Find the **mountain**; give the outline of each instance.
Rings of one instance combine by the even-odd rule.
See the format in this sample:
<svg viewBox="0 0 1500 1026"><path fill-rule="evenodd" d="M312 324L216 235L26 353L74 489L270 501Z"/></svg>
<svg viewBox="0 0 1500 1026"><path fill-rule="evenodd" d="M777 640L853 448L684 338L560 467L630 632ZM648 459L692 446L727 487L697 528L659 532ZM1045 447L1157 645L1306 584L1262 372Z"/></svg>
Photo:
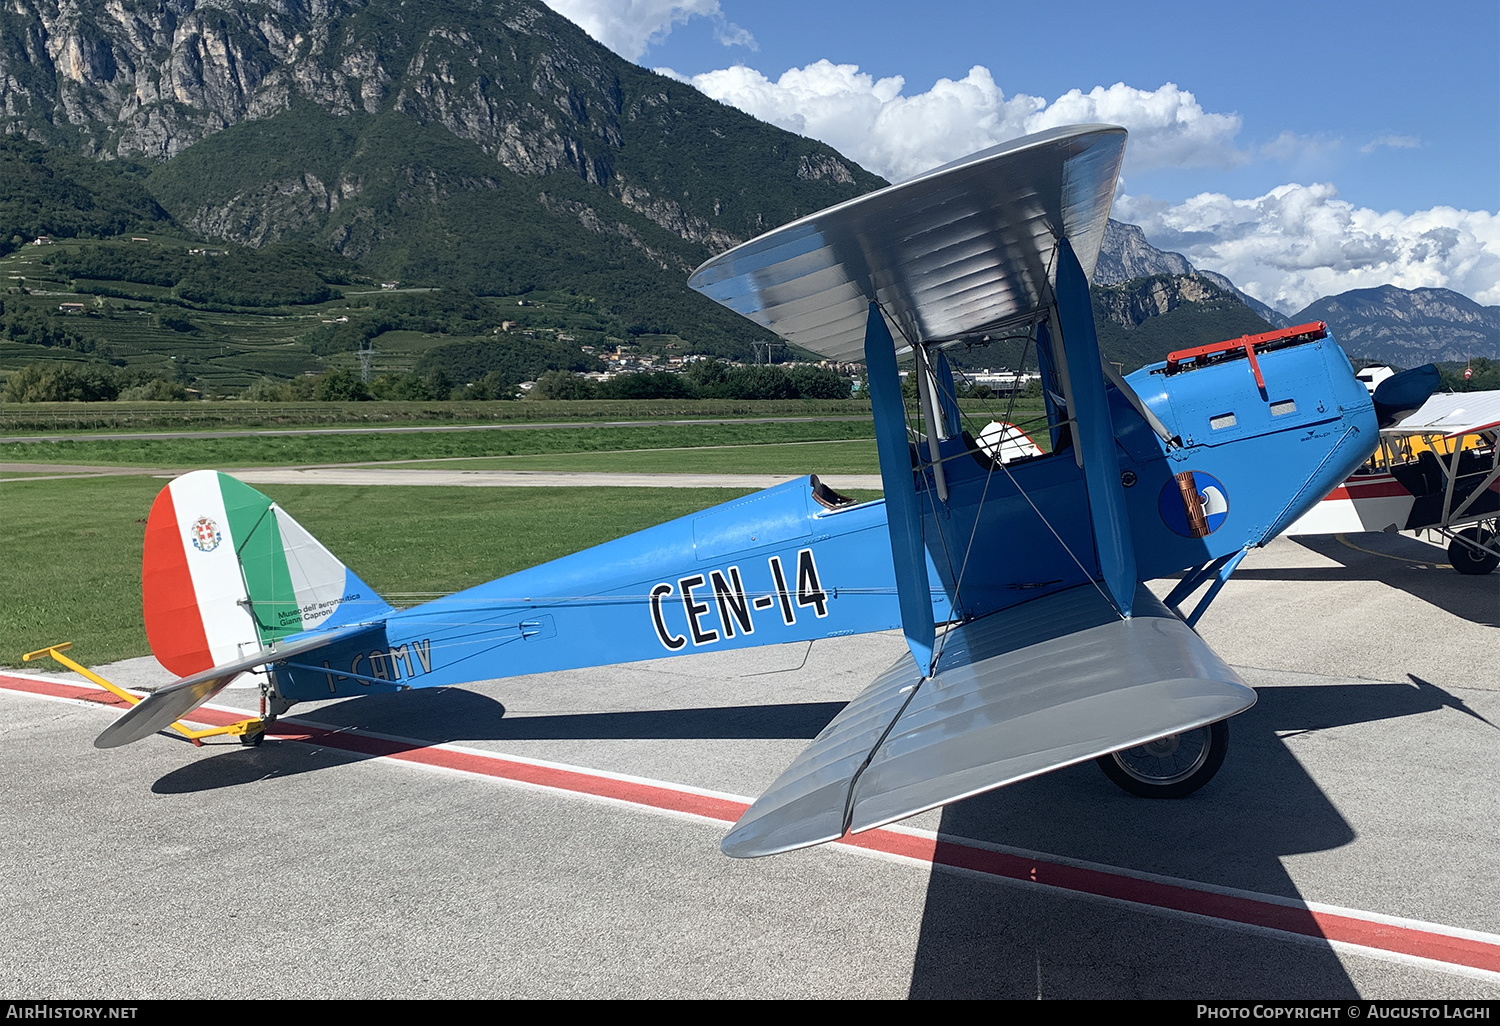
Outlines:
<svg viewBox="0 0 1500 1026"><path fill-rule="evenodd" d="M1261 333L1293 322L1242 292L1224 275L1196 270L1183 254L1159 250L1147 241L1140 227L1109 219L1094 274L1092 294L1101 347L1109 359L1122 363L1127 371L1164 359L1168 352L1244 335Z"/></svg>
<svg viewBox="0 0 1500 1026"><path fill-rule="evenodd" d="M1460 294L1446 289L1403 289L1388 285L1370 289L1353 290L1318 300L1294 316L1297 323L1324 319L1347 352L1405 368L1440 361L1465 361L1471 357L1500 358L1500 307L1485 307Z"/></svg>
<svg viewBox="0 0 1500 1026"><path fill-rule="evenodd" d="M1320 299L1289 318L1240 291L1228 278L1215 272L1199 271L1181 254L1162 251L1150 245L1139 227L1110 220L1094 278L1095 289L1108 297L1110 288L1134 278L1191 275L1211 282L1223 292L1236 295L1270 327L1278 328L1318 320L1326 321L1335 337L1351 356L1409 367L1434 362L1500 357L1500 307L1485 307L1449 289L1406 290L1391 286L1351 291ZM1109 299L1108 307L1117 314L1127 306L1139 313L1142 296L1127 301L1117 296ZM1143 297L1148 307L1158 300L1150 295ZM1186 295L1198 292L1189 286Z"/></svg>
<svg viewBox="0 0 1500 1026"><path fill-rule="evenodd" d="M70 288L131 303L168 302L189 312L135 309L142 352L162 347L140 317L185 340L189 324L246 374L261 365L230 351L230 325L201 317L209 308L325 297L317 316L304 314L297 368L339 365L377 334L405 334L376 348L417 358L415 333L505 334L509 323L540 338L663 339L661 346L747 359L764 331L685 288L687 273L707 257L774 226L881 186L883 181L820 143L784 132L619 58L536 0L7 0L0 13L0 252L38 235L77 239L146 234L221 240L254 248L264 260L231 251L217 267L254 267L266 286L214 297L208 266L184 253L80 247L45 258L10 254L15 279L43 277L42 295ZM1291 322L1184 257L1152 248L1138 227L1110 221L1095 278L1108 347L1125 363L1159 359L1167 349ZM1324 315L1315 304L1297 318L1324 317L1354 350L1407 363L1496 352L1495 314L1443 290L1421 290L1421 302L1352 301ZM385 297L344 305L329 286L351 279L350 260L365 281L444 289L442 295ZM57 302L11 299L21 314L58 318ZM76 320L79 346L120 332ZM475 312L469 295L494 297Z"/></svg>
<svg viewBox="0 0 1500 1026"><path fill-rule="evenodd" d="M246 0L232 4L193 0L12 0L0 9L0 131L89 156L155 163L146 186L178 226L194 234L256 246L281 241L313 242L357 259L375 274L501 295L558 287L593 297L637 331L674 330L698 336L732 356L766 333L685 288L686 273L708 256L770 227L885 184L825 145L767 126L688 87L625 62L536 0Z"/></svg>
<svg viewBox="0 0 1500 1026"><path fill-rule="evenodd" d="M1093 278L1094 285L1114 285L1136 278L1160 275L1187 275L1196 272L1193 266L1182 254L1159 250L1147 241L1141 228L1112 219L1108 220Z"/></svg>
<svg viewBox="0 0 1500 1026"><path fill-rule="evenodd" d="M1095 285L1091 292L1100 347L1108 359L1121 363L1128 372L1148 363L1161 361L1172 351L1271 330L1272 326L1248 307L1233 287L1226 288L1203 274L1160 273L1115 284Z"/></svg>
<svg viewBox="0 0 1500 1026"><path fill-rule="evenodd" d="M1306 322L1290 318L1239 289L1228 277L1213 271L1197 270L1196 274L1217 284L1220 288L1235 294L1258 316L1264 320L1273 328L1283 328Z"/></svg>
<svg viewBox="0 0 1500 1026"><path fill-rule="evenodd" d="M170 224L170 216L155 200L145 183L150 169L127 161L100 162L67 150L50 149L22 139L0 136L0 234L0 254L41 235L75 236L106 236L163 228Z"/></svg>
<svg viewBox="0 0 1500 1026"><path fill-rule="evenodd" d="M1222 290L1238 295L1242 302L1271 326L1278 328L1297 323L1238 289L1230 279L1216 272L1198 270L1182 254L1160 250L1149 243L1140 227L1109 218L1093 280L1094 285L1114 285L1136 278L1163 275L1196 275L1210 280Z"/></svg>

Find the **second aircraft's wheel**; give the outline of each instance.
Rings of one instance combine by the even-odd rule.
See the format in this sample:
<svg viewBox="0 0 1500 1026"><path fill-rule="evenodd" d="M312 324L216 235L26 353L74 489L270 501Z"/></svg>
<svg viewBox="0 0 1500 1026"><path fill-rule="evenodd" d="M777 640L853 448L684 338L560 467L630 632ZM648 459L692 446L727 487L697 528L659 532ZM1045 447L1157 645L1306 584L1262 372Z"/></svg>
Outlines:
<svg viewBox="0 0 1500 1026"><path fill-rule="evenodd" d="M1096 761L1106 776L1119 787L1138 796L1152 798L1178 798L1192 793L1212 779L1222 764L1227 750L1228 734L1227 721L1220 721L1210 725L1161 738L1143 745L1099 757Z"/></svg>
<svg viewBox="0 0 1500 1026"><path fill-rule="evenodd" d="M1500 556L1465 543L1462 539L1467 539L1477 545L1494 545L1496 536L1491 532L1478 527L1473 527L1460 532L1458 538L1451 541L1447 551L1451 564L1458 573L1466 575L1485 575L1495 570L1500 564Z"/></svg>

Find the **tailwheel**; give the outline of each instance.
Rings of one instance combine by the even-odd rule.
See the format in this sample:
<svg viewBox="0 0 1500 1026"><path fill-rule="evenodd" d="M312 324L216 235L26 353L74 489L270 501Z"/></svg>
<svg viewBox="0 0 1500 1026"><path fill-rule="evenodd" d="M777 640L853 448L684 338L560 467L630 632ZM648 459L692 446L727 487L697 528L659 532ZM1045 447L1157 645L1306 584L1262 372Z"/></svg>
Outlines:
<svg viewBox="0 0 1500 1026"><path fill-rule="evenodd" d="M1137 796L1151 798L1179 798L1192 793L1212 779L1222 764L1227 750L1228 736L1227 721L1220 721L1206 726L1160 738L1142 745L1099 757L1096 762L1107 777L1119 787Z"/></svg>
<svg viewBox="0 0 1500 1026"><path fill-rule="evenodd" d="M1496 541L1495 532L1478 527L1472 527L1458 533L1450 542L1447 553L1454 570L1461 574L1479 576L1489 574L1500 565L1500 556L1493 551Z"/></svg>

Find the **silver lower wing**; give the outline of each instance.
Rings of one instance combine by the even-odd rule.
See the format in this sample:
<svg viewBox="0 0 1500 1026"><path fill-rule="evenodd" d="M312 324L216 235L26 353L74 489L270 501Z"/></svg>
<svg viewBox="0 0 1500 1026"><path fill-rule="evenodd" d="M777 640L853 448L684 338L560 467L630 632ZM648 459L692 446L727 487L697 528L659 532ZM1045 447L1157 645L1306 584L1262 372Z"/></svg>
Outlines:
<svg viewBox="0 0 1500 1026"><path fill-rule="evenodd" d="M1256 693L1188 627L1143 586L1138 589L1132 619L1122 620L1096 587L1084 584L954 628L946 635L936 676L923 680L907 653L845 708L745 814L722 842L722 851L734 857L764 856L837 839L1025 778L1227 718L1254 705Z"/></svg>

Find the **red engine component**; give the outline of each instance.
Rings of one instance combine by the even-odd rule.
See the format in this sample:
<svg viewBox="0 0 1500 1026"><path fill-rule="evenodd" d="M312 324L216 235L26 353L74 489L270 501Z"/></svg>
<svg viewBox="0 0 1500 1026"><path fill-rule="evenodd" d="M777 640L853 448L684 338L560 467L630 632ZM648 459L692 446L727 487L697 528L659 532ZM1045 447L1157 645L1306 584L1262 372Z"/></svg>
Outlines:
<svg viewBox="0 0 1500 1026"><path fill-rule="evenodd" d="M1256 335L1249 335L1212 344L1176 351L1169 354L1166 361L1166 372L1170 374L1191 368L1180 366L1185 361L1192 361L1196 364L1206 362L1210 356L1243 353L1248 359L1258 386L1264 391L1265 383L1256 355L1256 346L1268 346L1279 343L1293 344L1325 338L1328 334L1326 322L1319 321Z"/></svg>

